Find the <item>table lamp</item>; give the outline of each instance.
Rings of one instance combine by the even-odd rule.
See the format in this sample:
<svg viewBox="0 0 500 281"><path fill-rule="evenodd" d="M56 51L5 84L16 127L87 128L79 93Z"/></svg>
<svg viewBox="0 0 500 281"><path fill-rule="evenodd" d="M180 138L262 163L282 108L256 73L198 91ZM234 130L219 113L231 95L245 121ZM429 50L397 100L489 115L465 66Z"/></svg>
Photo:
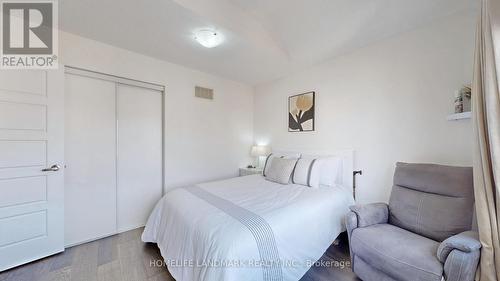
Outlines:
<svg viewBox="0 0 500 281"><path fill-rule="evenodd" d="M252 145L251 151L250 153L252 157L256 157L256 166L259 168L263 168L263 158L270 154L271 150L269 146L261 145L254 145L253 147Z"/></svg>

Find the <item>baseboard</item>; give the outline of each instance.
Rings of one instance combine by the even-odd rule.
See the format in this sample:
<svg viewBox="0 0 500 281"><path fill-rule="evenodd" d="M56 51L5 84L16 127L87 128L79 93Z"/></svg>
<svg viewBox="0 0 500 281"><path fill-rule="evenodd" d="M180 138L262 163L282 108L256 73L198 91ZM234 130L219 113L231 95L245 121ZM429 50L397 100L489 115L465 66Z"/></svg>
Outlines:
<svg viewBox="0 0 500 281"><path fill-rule="evenodd" d="M119 229L117 233L121 233L126 232L132 230L136 230L134 229L140 228L145 226L145 224L138 224L140 225L130 226L125 228Z"/></svg>
<svg viewBox="0 0 500 281"><path fill-rule="evenodd" d="M118 232L113 232L115 233L112 233L100 236L86 240L74 243L72 243L65 245L65 249L68 248L76 246L87 243L91 242L108 237L118 234Z"/></svg>
<svg viewBox="0 0 500 281"><path fill-rule="evenodd" d="M121 229L120 229L116 232L104 235L86 240L80 242L68 244L64 246L65 249L68 248L80 245L98 240L109 237L115 235L125 232L129 231L146 226L144 224L140 224L142 225L133 226Z"/></svg>

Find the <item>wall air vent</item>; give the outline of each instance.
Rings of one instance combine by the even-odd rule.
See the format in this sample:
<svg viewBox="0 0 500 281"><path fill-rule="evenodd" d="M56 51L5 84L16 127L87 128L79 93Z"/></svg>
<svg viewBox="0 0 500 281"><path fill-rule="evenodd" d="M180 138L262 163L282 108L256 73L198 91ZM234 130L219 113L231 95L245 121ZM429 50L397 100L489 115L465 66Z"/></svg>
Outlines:
<svg viewBox="0 0 500 281"><path fill-rule="evenodd" d="M213 89L206 88L198 86L196 86L195 89L195 97L212 100L214 96Z"/></svg>

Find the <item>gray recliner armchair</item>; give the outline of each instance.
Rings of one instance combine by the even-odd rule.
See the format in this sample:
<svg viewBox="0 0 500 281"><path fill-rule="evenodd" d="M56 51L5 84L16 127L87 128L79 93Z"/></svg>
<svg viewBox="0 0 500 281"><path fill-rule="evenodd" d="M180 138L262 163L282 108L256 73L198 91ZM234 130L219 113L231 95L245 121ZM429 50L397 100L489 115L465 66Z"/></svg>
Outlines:
<svg viewBox="0 0 500 281"><path fill-rule="evenodd" d="M362 279L366 281L455 281L473 281L479 260L481 244L478 240L477 232L471 230L474 204L472 168L447 166L428 164L417 164L397 163L394 178L394 183L389 204L379 203L351 206L346 218L346 223L350 246L351 258L353 271Z"/></svg>

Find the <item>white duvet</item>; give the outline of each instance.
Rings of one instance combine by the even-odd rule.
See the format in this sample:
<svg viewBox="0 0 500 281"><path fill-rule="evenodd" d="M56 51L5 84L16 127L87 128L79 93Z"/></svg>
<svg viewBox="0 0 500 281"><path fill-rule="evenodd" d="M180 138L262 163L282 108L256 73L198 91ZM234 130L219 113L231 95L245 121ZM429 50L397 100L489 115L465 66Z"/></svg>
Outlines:
<svg viewBox="0 0 500 281"><path fill-rule="evenodd" d="M283 185L267 181L261 175L252 175L196 185L201 189L218 198L247 210L266 221L272 232L280 262L280 277L265 276L261 257L254 233L238 219L217 207L213 203L199 197L183 188L170 191L159 201L149 218L142 237L142 241L157 243L171 275L178 281L299 280L315 261L316 262L344 228L344 217L353 201L350 190L340 187L327 187L316 189L300 185Z"/></svg>

